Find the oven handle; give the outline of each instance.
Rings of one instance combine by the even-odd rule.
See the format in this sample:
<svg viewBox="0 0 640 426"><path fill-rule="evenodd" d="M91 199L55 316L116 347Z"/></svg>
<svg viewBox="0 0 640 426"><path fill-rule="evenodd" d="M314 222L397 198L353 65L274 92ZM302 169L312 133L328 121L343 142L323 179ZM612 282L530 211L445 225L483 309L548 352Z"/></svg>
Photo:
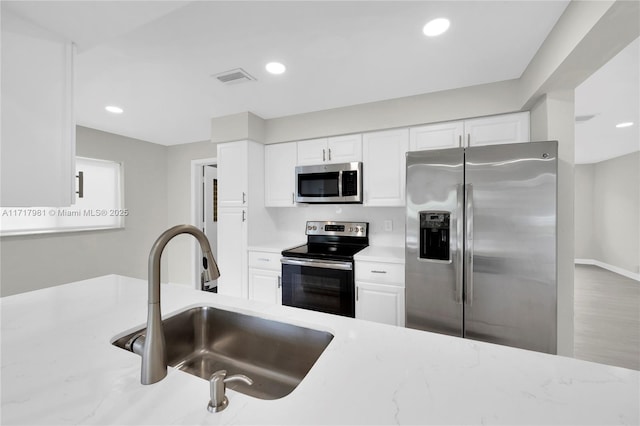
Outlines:
<svg viewBox="0 0 640 426"><path fill-rule="evenodd" d="M312 267L329 269L346 270L352 270L353 266L351 262L332 261L324 260L305 259L291 258L283 257L280 262L284 265L290 265L308 267Z"/></svg>

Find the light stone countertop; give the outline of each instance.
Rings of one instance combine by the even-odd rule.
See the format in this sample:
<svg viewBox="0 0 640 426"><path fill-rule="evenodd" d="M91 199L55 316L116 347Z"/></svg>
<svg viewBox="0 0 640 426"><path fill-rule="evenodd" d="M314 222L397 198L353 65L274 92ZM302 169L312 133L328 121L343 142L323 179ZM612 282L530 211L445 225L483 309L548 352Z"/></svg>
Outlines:
<svg viewBox="0 0 640 426"><path fill-rule="evenodd" d="M640 372L621 368L337 316L221 296L174 285L162 285L162 311L165 316L188 306L207 305L328 331L335 337L301 384L290 394L278 400L261 400L228 390L229 408L214 415L205 410L209 399L209 382L171 368L163 381L147 386L140 385L140 356L112 346L109 342L144 323L146 319L147 281L111 275L0 299L2 351L2 424L107 424L114 425L173 424L186 425L209 424L511 424L638 424L640 420Z"/></svg>
<svg viewBox="0 0 640 426"><path fill-rule="evenodd" d="M276 254L280 254L284 250L299 246L305 244L307 240L293 241L287 240L289 241L275 241L259 244L252 245L248 247L248 251L255 251L272 253Z"/></svg>
<svg viewBox="0 0 640 426"><path fill-rule="evenodd" d="M405 262L405 251L404 247L379 246L371 245L356 254L353 258L357 261L360 260L378 262L382 262L404 264Z"/></svg>

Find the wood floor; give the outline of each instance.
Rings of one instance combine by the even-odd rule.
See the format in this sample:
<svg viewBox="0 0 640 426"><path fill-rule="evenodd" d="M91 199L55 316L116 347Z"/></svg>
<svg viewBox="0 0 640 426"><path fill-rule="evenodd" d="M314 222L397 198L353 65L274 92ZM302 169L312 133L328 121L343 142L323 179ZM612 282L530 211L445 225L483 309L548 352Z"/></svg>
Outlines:
<svg viewBox="0 0 640 426"><path fill-rule="evenodd" d="M640 370L640 283L628 278L593 265L576 265L575 270L574 303L574 354L575 358L628 368Z"/></svg>

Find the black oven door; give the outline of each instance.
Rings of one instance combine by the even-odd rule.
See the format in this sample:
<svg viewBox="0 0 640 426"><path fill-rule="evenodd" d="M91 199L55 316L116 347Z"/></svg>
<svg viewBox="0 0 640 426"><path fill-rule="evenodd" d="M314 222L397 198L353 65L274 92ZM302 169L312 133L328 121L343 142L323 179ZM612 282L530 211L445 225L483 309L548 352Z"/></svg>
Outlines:
<svg viewBox="0 0 640 426"><path fill-rule="evenodd" d="M311 259L289 258L285 257L281 260L282 264L282 304L295 307L335 314L350 317L355 317L355 290L353 268L353 263L348 261L327 261Z"/></svg>

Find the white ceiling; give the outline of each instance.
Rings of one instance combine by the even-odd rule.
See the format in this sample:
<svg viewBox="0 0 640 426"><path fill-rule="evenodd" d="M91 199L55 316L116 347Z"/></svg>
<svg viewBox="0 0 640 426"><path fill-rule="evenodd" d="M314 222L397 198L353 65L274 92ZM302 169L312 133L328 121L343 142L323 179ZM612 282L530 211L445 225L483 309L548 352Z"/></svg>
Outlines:
<svg viewBox="0 0 640 426"><path fill-rule="evenodd" d="M165 145L186 143L210 139L210 118L247 111L271 118L510 79L519 78L569 1L211 1L22 1L2 1L2 7L74 41L78 47L76 78L76 116L78 124ZM594 115L594 119L576 125L576 163L590 163L639 150L640 41L636 41L576 89L576 115ZM220 84L212 75L240 67L255 76L257 81L233 85ZM426 38L421 31L428 19L446 16L452 21L450 30L439 38ZM288 71L275 77L264 70L264 65L274 59L286 64ZM125 109L122 115L112 115L103 109L111 103ZM614 128L620 121L633 121L637 124L627 129Z"/></svg>
<svg viewBox="0 0 640 426"><path fill-rule="evenodd" d="M78 124L165 145L202 141L210 138L210 118L250 111L264 118L271 118L516 78L520 76L569 2L563 1L284 1L210 1L182 2L4 1L1 6L75 41L78 46L76 78L76 115ZM210 76L239 66L258 79L254 82L226 86ZM421 32L426 21L442 16L451 19L451 29L440 38L427 38ZM274 76L264 72L264 65L271 60L282 61L287 67L286 74ZM106 104L120 105L126 111L120 116L111 115L103 109Z"/></svg>
<svg viewBox="0 0 640 426"><path fill-rule="evenodd" d="M588 116L595 116L587 121L577 121L575 129L575 163L593 163L616 157L640 150L640 40L638 38L575 89L575 117ZM616 128L615 125L622 122L634 122L633 126L625 128Z"/></svg>

